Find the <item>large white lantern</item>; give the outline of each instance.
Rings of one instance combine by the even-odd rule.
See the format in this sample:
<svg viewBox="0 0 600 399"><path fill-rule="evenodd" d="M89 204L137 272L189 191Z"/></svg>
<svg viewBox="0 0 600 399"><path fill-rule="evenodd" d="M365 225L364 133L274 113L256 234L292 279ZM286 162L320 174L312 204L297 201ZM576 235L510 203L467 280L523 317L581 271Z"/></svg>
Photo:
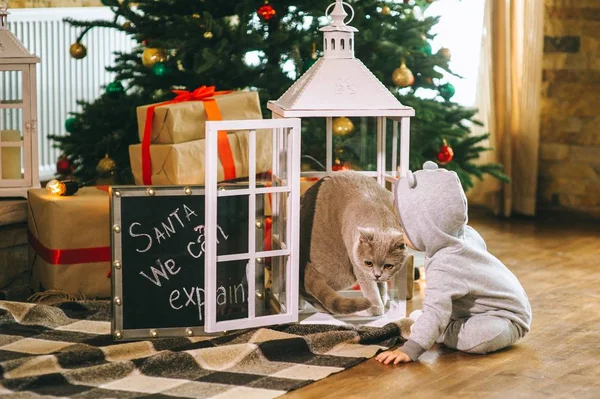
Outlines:
<svg viewBox="0 0 600 399"><path fill-rule="evenodd" d="M358 30L344 22L348 16L344 6L354 14L352 7L341 0L336 0L328 9L334 8L329 15L332 21L330 25L320 28L324 33L323 43L324 55L285 92L278 100L269 102L268 106L274 119L287 118L325 118L326 130L326 163L324 172L301 172L304 177L322 177L333 173L332 121L334 117L376 117L377 163L377 172L360 172L374 177L382 185L389 187L403 174L409 170L409 159L410 119L415 113L413 108L402 105L397 99L354 54L354 34ZM406 313L406 273L397 273L397 277L393 283L392 298L387 309L387 313L375 324L382 324L390 320L404 317ZM387 170L386 133L391 129L392 137L391 168ZM359 295L361 291L345 293L349 295ZM320 316L319 321L327 321Z"/></svg>
<svg viewBox="0 0 600 399"><path fill-rule="evenodd" d="M36 127L37 121L36 88L36 65L41 60L36 56L31 54L22 44L8 29L7 17L8 15L6 2L0 0L0 197L27 197L27 189L39 187L38 142Z"/></svg>

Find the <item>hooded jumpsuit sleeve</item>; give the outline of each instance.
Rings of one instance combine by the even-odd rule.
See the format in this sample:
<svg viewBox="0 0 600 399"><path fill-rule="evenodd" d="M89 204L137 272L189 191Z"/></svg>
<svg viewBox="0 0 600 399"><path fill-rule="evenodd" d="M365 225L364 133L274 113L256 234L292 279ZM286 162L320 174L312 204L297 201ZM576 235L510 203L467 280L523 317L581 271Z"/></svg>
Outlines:
<svg viewBox="0 0 600 399"><path fill-rule="evenodd" d="M468 294L468 288L466 284L459 279L452 275L436 268L430 267L428 271L426 293L423 304L422 313L411 329L411 333L409 339L400 350L407 354L414 361L423 353L431 347L444 332L451 320L452 308L452 301Z"/></svg>

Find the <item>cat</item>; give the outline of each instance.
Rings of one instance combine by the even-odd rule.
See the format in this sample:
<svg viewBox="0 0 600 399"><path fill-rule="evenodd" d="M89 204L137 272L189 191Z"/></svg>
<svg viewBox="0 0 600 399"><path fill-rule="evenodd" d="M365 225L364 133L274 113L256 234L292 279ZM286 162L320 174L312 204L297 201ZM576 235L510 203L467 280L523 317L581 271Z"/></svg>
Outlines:
<svg viewBox="0 0 600 399"><path fill-rule="evenodd" d="M319 310L334 314L347 314L358 313L376 316L382 314L387 297L387 282L396 273L402 269L407 255L400 223L393 205L393 194L377 183L374 178L350 171L335 173L318 181L304 193L301 199L300 222L300 295ZM354 298L345 297L336 292L353 287L358 282L364 297Z"/></svg>

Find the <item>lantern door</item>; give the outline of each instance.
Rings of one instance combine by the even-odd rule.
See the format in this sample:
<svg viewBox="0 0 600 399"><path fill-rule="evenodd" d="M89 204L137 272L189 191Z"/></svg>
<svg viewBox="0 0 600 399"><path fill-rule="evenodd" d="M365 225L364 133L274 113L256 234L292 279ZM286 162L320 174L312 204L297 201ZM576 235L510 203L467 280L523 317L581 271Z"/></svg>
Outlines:
<svg viewBox="0 0 600 399"><path fill-rule="evenodd" d="M32 137L35 133L35 122L31 105L32 78L30 67L26 65L5 65L0 65L0 192L4 193L10 188L14 188L15 195L25 194L25 190L31 187L33 182L32 159Z"/></svg>
<svg viewBox="0 0 600 399"><path fill-rule="evenodd" d="M296 119L273 120L210 121L206 123L205 178L205 332L213 332L294 322L298 320L299 277L298 266L299 262L300 160L300 120ZM236 232L224 232L216 222L228 214L232 216L242 214L248 217L236 227L248 239L248 245L226 254L219 244ZM242 188L228 187L223 182L229 160L234 166L237 183L242 182ZM229 284L230 276L235 275L241 266L245 271L244 283ZM244 312L224 312L233 303L241 303ZM223 209L228 203L242 204ZM227 198L231 199L237 197L241 201L222 201Z"/></svg>

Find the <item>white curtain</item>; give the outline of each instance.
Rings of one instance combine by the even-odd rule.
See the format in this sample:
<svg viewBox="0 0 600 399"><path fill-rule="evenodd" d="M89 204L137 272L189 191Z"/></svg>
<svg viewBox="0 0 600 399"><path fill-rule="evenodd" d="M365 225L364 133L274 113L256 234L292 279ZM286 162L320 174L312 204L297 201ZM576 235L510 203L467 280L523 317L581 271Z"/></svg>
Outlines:
<svg viewBox="0 0 600 399"><path fill-rule="evenodd" d="M479 119L487 123L483 130L490 132L489 145L495 149L482 155L480 162L499 162L504 165L506 174L513 180L509 185L488 177L468 193L471 203L486 205L505 216L509 216L514 212L527 215L535 215L538 172L539 134L540 114L544 8L543 0L486 0L486 4L478 92Z"/></svg>

